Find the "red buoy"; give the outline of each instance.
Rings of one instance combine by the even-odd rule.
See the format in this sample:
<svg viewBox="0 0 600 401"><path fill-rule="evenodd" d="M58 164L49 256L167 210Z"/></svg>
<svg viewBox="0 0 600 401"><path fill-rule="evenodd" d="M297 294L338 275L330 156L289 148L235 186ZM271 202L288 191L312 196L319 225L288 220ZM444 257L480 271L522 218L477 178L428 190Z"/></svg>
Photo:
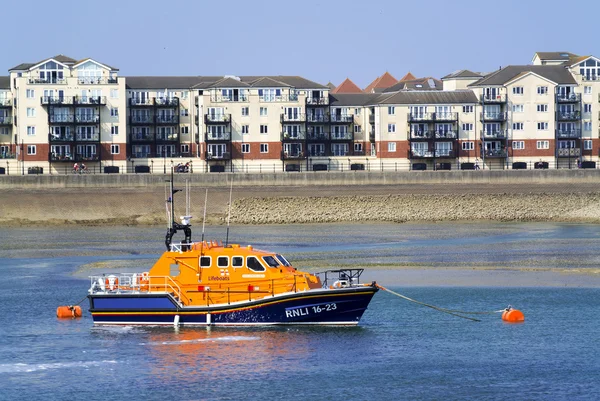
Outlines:
<svg viewBox="0 0 600 401"><path fill-rule="evenodd" d="M503 312L502 316L502 320L506 322L513 323L517 323L524 322L524 314L520 311L509 307Z"/></svg>
<svg viewBox="0 0 600 401"><path fill-rule="evenodd" d="M56 313L58 318L77 318L82 317L82 311L80 306L78 305L73 306L69 305L71 306L59 306Z"/></svg>

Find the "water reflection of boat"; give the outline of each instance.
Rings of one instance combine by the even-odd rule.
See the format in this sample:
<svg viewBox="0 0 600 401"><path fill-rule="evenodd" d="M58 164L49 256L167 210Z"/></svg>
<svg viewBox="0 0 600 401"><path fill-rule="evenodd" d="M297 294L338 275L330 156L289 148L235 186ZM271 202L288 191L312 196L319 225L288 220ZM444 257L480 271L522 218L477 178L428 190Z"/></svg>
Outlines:
<svg viewBox="0 0 600 401"><path fill-rule="evenodd" d="M298 271L283 255L246 246L209 241L192 242L189 212L181 218L181 223L174 221L173 184L171 180L167 206L169 224L166 239L167 250L147 272L97 275L92 276L89 292L90 310L95 324L188 325L258 325L291 324L357 325L372 297L378 290L375 283L361 284L359 279L364 269L351 269L331 270L315 274ZM186 236L181 243L172 243L172 236L182 230Z"/></svg>

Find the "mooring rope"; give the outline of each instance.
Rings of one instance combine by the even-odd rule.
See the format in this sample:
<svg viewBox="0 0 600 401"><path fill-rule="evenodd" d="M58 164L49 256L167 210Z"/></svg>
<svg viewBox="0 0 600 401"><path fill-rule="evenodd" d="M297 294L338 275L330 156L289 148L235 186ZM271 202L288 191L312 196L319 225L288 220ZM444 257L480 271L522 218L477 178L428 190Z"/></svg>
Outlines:
<svg viewBox="0 0 600 401"><path fill-rule="evenodd" d="M467 311L455 310L444 308L429 304L416 300L401 294L386 288L378 284L375 285L381 289L408 301L424 306L428 307L432 309L458 317L476 322L480 322L482 320L462 315L469 314L489 314L500 313L505 310L494 311L490 312L471 312Z"/></svg>
<svg viewBox="0 0 600 401"><path fill-rule="evenodd" d="M81 299L78 303L70 305L71 307L76 306L82 303L87 297L87 296L88 295L84 296L85 297Z"/></svg>

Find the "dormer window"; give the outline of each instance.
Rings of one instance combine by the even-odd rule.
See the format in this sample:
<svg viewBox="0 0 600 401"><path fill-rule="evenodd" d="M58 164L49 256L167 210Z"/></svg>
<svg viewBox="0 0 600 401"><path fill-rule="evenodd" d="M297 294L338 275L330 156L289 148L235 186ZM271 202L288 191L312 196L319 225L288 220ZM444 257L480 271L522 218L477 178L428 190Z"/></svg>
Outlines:
<svg viewBox="0 0 600 401"><path fill-rule="evenodd" d="M52 61L51 61L44 64L39 67L39 76L40 80L46 83L58 83L62 82L64 78L63 71L63 66Z"/></svg>

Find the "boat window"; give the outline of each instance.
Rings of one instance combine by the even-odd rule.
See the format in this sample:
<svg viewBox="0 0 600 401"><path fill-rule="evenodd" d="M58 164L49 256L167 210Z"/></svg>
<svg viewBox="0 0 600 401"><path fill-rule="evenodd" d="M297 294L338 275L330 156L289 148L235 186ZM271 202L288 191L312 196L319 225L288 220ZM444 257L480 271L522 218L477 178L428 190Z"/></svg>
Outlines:
<svg viewBox="0 0 600 401"><path fill-rule="evenodd" d="M238 268L243 267L243 260L244 260L243 256L235 256L233 257L232 258L232 265L234 268Z"/></svg>
<svg viewBox="0 0 600 401"><path fill-rule="evenodd" d="M255 256L248 256L247 259L247 267L251 270L257 272L262 272L266 271L266 269Z"/></svg>
<svg viewBox="0 0 600 401"><path fill-rule="evenodd" d="M217 263L218 267L228 267L229 265L229 257L225 256L219 256L217 260Z"/></svg>
<svg viewBox="0 0 600 401"><path fill-rule="evenodd" d="M277 254L276 257L282 265L287 266L285 267L290 267L291 265L287 260L286 258L281 255Z"/></svg>
<svg viewBox="0 0 600 401"><path fill-rule="evenodd" d="M276 268L280 266L279 262L272 256L263 256L262 258L269 267L271 267Z"/></svg>
<svg viewBox="0 0 600 401"><path fill-rule="evenodd" d="M211 257L209 256L204 256L200 257L200 267L205 268L207 268L211 266Z"/></svg>

